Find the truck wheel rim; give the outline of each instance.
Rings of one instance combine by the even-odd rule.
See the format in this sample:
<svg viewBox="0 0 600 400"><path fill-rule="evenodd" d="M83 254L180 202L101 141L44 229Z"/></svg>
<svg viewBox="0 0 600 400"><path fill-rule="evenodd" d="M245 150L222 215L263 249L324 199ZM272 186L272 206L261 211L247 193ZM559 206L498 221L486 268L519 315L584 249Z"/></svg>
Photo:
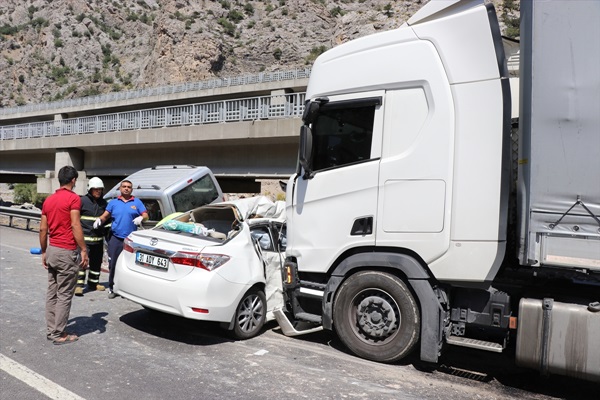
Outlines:
<svg viewBox="0 0 600 400"><path fill-rule="evenodd" d="M387 292L377 289L367 289L357 294L353 300L353 324L356 328L356 333L359 338L365 342L382 344L389 340L397 333L400 325L401 319L399 308L395 300Z"/></svg>

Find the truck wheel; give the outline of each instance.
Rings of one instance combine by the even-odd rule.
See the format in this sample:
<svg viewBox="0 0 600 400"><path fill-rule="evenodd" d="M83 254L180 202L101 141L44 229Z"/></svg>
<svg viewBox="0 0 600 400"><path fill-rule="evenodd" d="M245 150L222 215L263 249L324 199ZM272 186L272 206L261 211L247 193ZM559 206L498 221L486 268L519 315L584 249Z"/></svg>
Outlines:
<svg viewBox="0 0 600 400"><path fill-rule="evenodd" d="M335 299L333 313L333 320L335 329L342 342L354 353L360 357L379 362L393 362L401 359L408 355L419 339L420 325L419 311L415 299L406 285L401 279L388 273L373 271L362 271L351 276L340 286Z"/></svg>
<svg viewBox="0 0 600 400"><path fill-rule="evenodd" d="M265 324L266 316L266 299L265 294L261 291L256 289L252 289L246 293L238 305L235 316L234 326L232 333L235 338L240 339L248 339L257 335Z"/></svg>

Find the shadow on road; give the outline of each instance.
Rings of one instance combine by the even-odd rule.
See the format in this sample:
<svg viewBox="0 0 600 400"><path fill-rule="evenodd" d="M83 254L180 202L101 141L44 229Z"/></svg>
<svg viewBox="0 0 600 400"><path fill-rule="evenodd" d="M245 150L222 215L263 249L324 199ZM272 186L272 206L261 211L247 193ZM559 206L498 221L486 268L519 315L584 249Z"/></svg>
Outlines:
<svg viewBox="0 0 600 400"><path fill-rule="evenodd" d="M220 327L219 323L203 321L198 321L172 315L148 309L142 309L121 316L120 321L134 329L165 339L193 345L202 345L204 346L235 341L228 336L228 332Z"/></svg>
<svg viewBox="0 0 600 400"><path fill-rule="evenodd" d="M447 348L437 364L427 364L418 360L418 350L395 365L411 365L424 374L429 373L451 375L462 379L480 382L498 384L507 396L518 396L520 391L526 391L534 395L547 396L563 399L583 400L600 398L600 385L569 377L559 376L543 377L536 371L516 367L512 356L502 354L484 353L465 348ZM220 327L219 323L192 320L151 310L142 309L122 316L120 321L135 329L165 339L193 345L209 346L236 341L229 336L228 331ZM353 355L332 331L321 331L305 335L297 336L291 339L309 343L326 344L336 350L349 355ZM276 321L270 321L263 329L263 333L269 330L278 335L284 336Z"/></svg>
<svg viewBox="0 0 600 400"><path fill-rule="evenodd" d="M560 399L587 400L595 400L600 399L600 385L591 382L563 376L553 375L549 377L541 376L539 372L533 370L517 367L512 356L503 354L485 353L471 349L454 347L445 349L443 355L437 364L424 363L418 359L418 344L415 351L408 357L394 364L397 365L410 365L425 374L429 373L451 375L462 379L486 383L497 382L507 396L518 396L519 391L527 391L533 395L548 396ZM317 343L327 343L330 347L349 355L353 355L343 344L334 332L323 331L295 337L294 339ZM279 328L275 328L274 332L284 335Z"/></svg>
<svg viewBox="0 0 600 400"><path fill-rule="evenodd" d="M415 368L426 372L435 371L481 382L489 382L496 381L501 384L507 395L516 395L516 389L536 394L563 399L583 400L600 398L600 385L591 382L565 376L555 375L548 377L542 376L538 371L517 367L513 355L488 353L465 348L447 348L437 366L423 364L418 361L414 361Z"/></svg>
<svg viewBox="0 0 600 400"><path fill-rule="evenodd" d="M80 337L94 332L103 333L106 331L107 320L104 318L109 314L106 312L99 312L89 316L80 316L70 319L67 328L68 331L77 335Z"/></svg>

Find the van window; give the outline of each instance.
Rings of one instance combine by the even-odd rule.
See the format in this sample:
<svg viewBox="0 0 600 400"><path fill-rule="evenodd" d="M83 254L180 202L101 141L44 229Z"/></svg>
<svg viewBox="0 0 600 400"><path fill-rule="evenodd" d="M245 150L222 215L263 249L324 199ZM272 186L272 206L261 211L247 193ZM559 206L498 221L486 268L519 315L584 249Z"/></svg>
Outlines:
<svg viewBox="0 0 600 400"><path fill-rule="evenodd" d="M163 217L161 209L158 201L157 200L149 199L141 199L146 208L149 218L150 221L158 221L162 220Z"/></svg>
<svg viewBox="0 0 600 400"><path fill-rule="evenodd" d="M210 175L206 175L195 182L191 184L172 196L175 211L180 212L184 212L210 203L217 199L218 195L218 191Z"/></svg>

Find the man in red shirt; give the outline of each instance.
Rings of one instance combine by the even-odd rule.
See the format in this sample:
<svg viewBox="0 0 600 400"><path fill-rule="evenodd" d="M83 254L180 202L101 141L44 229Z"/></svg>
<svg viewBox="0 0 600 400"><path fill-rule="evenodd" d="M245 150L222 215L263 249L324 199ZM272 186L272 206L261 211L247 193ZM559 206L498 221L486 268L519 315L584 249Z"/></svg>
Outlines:
<svg viewBox="0 0 600 400"><path fill-rule="evenodd" d="M81 201L79 196L72 191L78 177L76 169L70 166L65 166L59 170L58 177L60 188L43 202L39 235L40 245L42 252L42 263L48 272L48 287L46 301L47 338L58 345L72 343L78 340L78 337L65 331L67 325L79 267L87 269L88 257L80 220L80 211Z"/></svg>

